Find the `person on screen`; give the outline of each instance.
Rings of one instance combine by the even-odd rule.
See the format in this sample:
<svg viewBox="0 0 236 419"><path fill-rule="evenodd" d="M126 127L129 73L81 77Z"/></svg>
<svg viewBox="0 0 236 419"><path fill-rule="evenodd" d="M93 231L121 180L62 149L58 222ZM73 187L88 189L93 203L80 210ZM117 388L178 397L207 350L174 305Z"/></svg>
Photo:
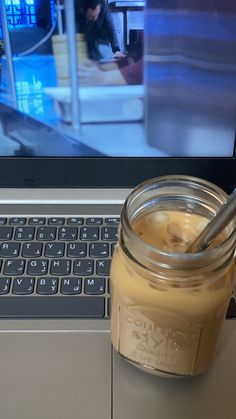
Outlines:
<svg viewBox="0 0 236 419"><path fill-rule="evenodd" d="M104 0L75 0L75 10L76 16L77 32L84 34L87 42L88 54L90 59L97 61L105 60L109 61L114 59L118 59L123 56L120 50L117 36L112 19L112 18L107 5Z"/></svg>
<svg viewBox="0 0 236 419"><path fill-rule="evenodd" d="M88 60L84 64L79 66L79 82L81 86L96 86L119 85L138 85L143 83L143 59L130 64L122 66L120 62L118 62L108 66L104 65L102 66L92 61Z"/></svg>

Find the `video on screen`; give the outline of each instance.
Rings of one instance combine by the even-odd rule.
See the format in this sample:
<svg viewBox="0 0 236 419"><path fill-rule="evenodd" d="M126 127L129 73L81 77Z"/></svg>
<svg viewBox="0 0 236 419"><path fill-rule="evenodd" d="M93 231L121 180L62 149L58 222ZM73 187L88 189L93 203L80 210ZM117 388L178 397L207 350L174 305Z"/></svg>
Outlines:
<svg viewBox="0 0 236 419"><path fill-rule="evenodd" d="M74 0L74 7L68 7L69 2L62 0L6 0L1 5L0 34L0 84L1 130L0 155L52 156L151 157L230 157L234 153L236 124L236 6L232 0L227 2L220 0L214 4L208 0L146 0L141 1L131 0Z"/></svg>

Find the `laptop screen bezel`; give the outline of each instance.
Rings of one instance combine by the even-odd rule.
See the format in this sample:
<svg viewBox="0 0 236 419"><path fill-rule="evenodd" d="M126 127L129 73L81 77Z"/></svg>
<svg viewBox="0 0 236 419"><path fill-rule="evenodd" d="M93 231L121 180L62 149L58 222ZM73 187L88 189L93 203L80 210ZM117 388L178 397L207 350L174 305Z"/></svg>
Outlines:
<svg viewBox="0 0 236 419"><path fill-rule="evenodd" d="M174 157L166 158L123 158L119 157L113 158L102 157L82 158L73 158L69 157L61 158L47 157L49 158L25 157L4 157L0 158L0 184L2 188L128 188L133 187L142 181L146 179L158 176L172 174L181 174L200 177L213 182L224 189L229 192L236 186L236 161L234 152L234 157L230 158L225 157L211 158L178 158Z"/></svg>

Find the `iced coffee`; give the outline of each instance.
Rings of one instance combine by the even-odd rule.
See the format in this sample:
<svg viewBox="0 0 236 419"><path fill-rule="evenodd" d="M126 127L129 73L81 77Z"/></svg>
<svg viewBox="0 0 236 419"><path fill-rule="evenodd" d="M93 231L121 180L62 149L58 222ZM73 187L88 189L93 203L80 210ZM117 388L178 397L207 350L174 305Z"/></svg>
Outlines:
<svg viewBox="0 0 236 419"><path fill-rule="evenodd" d="M112 300L112 341L115 348L120 354L138 366L152 373L185 376L196 375L208 368L214 358L217 341L232 290L234 269L233 252L230 257L225 257L221 248L221 244L228 234L226 230L211 246L209 250L209 262L207 254L197 255L189 264L187 249L192 242L200 233L210 220L202 215L180 210L156 210L136 217L131 226L133 236L128 237L126 247L121 225L120 240L113 258L111 270ZM134 236L137 236L134 250L130 244ZM219 256L212 261L212 254L217 251ZM175 262L171 265L169 261L169 256L175 258Z"/></svg>

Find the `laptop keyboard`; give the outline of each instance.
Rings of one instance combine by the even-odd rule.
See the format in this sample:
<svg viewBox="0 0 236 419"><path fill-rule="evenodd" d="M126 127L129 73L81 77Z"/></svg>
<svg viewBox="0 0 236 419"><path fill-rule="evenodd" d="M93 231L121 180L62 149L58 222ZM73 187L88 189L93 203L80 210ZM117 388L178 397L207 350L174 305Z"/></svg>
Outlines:
<svg viewBox="0 0 236 419"><path fill-rule="evenodd" d="M117 239L119 217L73 217L69 218L59 217L33 217L29 218L21 217L0 217L0 318L109 318L109 275L111 259ZM236 310L235 299L231 298L226 318L236 318Z"/></svg>
<svg viewBox="0 0 236 419"><path fill-rule="evenodd" d="M69 218L57 217L34 217L30 218L18 217L0 217L0 318L109 318L109 275L111 258L117 238L119 217L73 217Z"/></svg>

